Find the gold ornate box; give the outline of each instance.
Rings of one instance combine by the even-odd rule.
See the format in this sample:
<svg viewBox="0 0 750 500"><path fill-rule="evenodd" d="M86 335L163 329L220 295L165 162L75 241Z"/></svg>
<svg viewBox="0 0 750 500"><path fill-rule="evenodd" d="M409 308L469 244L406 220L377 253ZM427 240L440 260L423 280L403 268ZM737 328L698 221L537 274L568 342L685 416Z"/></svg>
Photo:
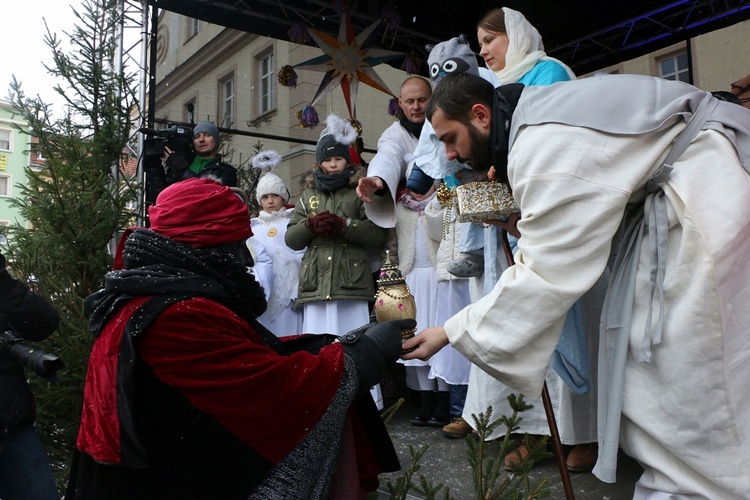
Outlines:
<svg viewBox="0 0 750 500"><path fill-rule="evenodd" d="M462 222L479 222L487 220L496 220L507 219L510 214L520 212L508 185L504 183L489 181L470 182L456 187L458 215L458 220Z"/></svg>

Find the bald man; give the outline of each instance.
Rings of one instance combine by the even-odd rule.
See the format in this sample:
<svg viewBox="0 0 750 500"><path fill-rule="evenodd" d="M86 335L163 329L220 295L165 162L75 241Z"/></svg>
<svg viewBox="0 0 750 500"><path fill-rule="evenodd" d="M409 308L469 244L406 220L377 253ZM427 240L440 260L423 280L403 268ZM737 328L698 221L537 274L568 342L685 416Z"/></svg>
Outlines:
<svg viewBox="0 0 750 500"><path fill-rule="evenodd" d="M391 228L395 226L396 221L395 206L398 184L404 178L408 164L407 158L411 156L416 148L421 130L425 120L425 110L432 92L431 84L421 76L411 76L404 81L400 88L398 120L385 130L378 141L377 150L368 167L367 176L358 181L357 193L364 202L367 217L380 227Z"/></svg>

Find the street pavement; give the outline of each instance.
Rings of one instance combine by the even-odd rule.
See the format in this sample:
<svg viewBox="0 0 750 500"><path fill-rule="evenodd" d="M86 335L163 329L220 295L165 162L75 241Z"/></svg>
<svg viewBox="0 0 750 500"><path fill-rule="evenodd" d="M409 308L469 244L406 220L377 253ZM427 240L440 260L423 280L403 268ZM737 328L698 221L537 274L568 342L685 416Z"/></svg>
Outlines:
<svg viewBox="0 0 750 500"><path fill-rule="evenodd" d="M456 500L468 500L477 498L474 492L472 474L467 456L468 446L465 439L448 439L443 436L440 428L411 426L409 422L412 413L416 413L411 405L404 403L386 424L401 463L402 471L379 476L381 485L378 492L378 500L390 498L386 484L389 479L393 484L411 462L409 446L413 446L417 450L428 444L428 448L419 462L421 468L415 475L414 482L418 483L420 474L433 483L442 483L445 487L449 487L451 496ZM634 460L621 453L618 460L617 482L613 484L603 483L590 473L571 473L571 483L575 499L628 500L632 498L634 485L643 470ZM547 487L551 488L550 499L566 499L557 463L553 457L535 465L529 476L533 485L547 478ZM497 456L500 446L497 442L489 442L490 456ZM408 498L413 499L424 498L413 492ZM442 490L436 498L445 498ZM504 478L509 473L501 469ZM385 404L389 405L388 399Z"/></svg>

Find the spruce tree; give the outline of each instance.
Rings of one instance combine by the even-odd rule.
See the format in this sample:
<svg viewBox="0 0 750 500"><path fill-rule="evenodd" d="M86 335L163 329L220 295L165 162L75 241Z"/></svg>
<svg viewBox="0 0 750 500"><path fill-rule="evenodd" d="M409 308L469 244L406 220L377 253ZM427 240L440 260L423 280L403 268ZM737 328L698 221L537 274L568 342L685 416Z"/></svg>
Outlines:
<svg viewBox="0 0 750 500"><path fill-rule="evenodd" d="M71 49L64 50L59 38L48 30L44 40L52 51L53 64L46 67L59 83L54 90L64 98L66 111L61 118L40 97L27 98L16 78L11 84L11 98L19 118L28 123L27 134L36 138L47 164L41 169L26 168L27 184L17 186L21 195L14 201L29 224L10 226L8 255L15 276L37 284L39 292L49 298L61 315L60 328L39 347L60 357L67 366L57 374L57 382L51 383L30 374L37 404L37 427L44 441L59 485L64 485L81 416L83 389L88 358L93 338L89 332L84 304L86 297L101 287L105 273L111 269L112 261L109 244L120 228L133 224L135 214L127 211L136 198L135 179L127 179L122 168L129 159L125 151L131 131L131 110L136 109L134 78L119 71L114 64L117 47L118 12L108 0L84 0L80 11L73 10L77 20L72 32L64 32Z"/></svg>

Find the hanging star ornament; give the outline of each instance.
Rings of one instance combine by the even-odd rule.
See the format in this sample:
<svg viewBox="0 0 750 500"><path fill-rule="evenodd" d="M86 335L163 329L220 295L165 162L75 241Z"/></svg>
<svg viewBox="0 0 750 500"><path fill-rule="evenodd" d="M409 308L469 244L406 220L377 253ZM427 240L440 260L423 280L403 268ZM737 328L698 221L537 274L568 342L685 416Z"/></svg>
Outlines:
<svg viewBox="0 0 750 500"><path fill-rule="evenodd" d="M337 39L314 29L308 28L309 34L325 55L314 58L293 66L308 70L325 72L323 79L310 105L313 106L339 85L343 91L350 117L356 120L356 103L359 81L391 96L394 95L372 67L403 56L402 53L380 49L370 49L370 36L382 20L374 22L359 34L355 36L349 12L345 12L341 19L338 37Z"/></svg>

